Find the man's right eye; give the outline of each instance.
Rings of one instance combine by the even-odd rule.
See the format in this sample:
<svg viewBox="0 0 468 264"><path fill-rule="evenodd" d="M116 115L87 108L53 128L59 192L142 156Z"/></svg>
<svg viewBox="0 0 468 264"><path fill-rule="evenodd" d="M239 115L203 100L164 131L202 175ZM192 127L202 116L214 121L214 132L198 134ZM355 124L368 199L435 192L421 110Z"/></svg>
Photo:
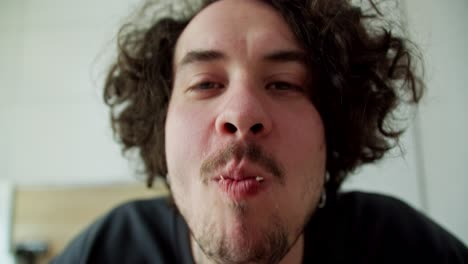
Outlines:
<svg viewBox="0 0 468 264"><path fill-rule="evenodd" d="M223 83L219 82L207 81L202 81L194 84L190 86L189 87L187 91L193 98L201 99L205 99L213 97L221 93L225 87Z"/></svg>
<svg viewBox="0 0 468 264"><path fill-rule="evenodd" d="M192 89L190 90L206 90L215 89L219 89L223 88L223 85L221 83L211 82L203 82L196 84L190 88Z"/></svg>

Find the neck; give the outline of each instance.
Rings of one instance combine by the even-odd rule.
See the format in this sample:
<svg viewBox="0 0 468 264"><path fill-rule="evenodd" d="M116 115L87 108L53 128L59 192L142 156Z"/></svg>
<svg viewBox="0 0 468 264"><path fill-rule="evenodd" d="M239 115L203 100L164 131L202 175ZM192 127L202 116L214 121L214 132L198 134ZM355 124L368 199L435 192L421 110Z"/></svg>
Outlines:
<svg viewBox="0 0 468 264"><path fill-rule="evenodd" d="M302 263L304 247L304 236L305 235L301 234L291 247L288 252L281 260L278 264L297 264ZM196 264L214 264L215 262L207 257L199 246L195 240L192 236L190 237L191 243L192 254Z"/></svg>

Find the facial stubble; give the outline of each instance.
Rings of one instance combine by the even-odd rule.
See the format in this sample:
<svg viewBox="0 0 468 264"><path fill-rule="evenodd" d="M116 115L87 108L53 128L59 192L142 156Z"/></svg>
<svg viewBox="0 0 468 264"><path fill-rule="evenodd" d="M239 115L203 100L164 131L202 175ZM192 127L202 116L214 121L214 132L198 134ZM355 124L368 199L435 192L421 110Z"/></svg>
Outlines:
<svg viewBox="0 0 468 264"><path fill-rule="evenodd" d="M302 233L302 226L291 233L286 224L280 217L279 207L275 207L276 213L274 212L260 220L265 223L258 227L254 230L252 226L248 226L247 218L257 213L249 204L248 201L237 201L229 200L228 205L232 216L236 223L236 238L231 237L227 234L219 231L219 226L227 223L218 223L210 217L205 217L203 222L195 231L202 231L195 234L193 227L191 227L192 237L197 244L196 249L203 251L204 255L215 263L278 263L289 251L295 244ZM238 161L245 159L261 167L266 171L270 173L279 184L284 186L284 175L282 166L275 159L268 155L255 143L249 144L233 144L227 146L208 158L203 162L200 171L201 181L206 187L212 173L232 160ZM272 200L279 199L279 197L275 197L270 193ZM288 241L288 233L290 236Z"/></svg>

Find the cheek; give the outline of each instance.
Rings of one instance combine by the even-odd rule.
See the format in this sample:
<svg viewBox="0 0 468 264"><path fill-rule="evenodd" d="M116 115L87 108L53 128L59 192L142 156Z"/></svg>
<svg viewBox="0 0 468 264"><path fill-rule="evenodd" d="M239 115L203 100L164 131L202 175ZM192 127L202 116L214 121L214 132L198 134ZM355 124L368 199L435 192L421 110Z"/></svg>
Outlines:
<svg viewBox="0 0 468 264"><path fill-rule="evenodd" d="M313 105L308 103L282 114L281 118L282 122L279 126L280 133L286 145L284 148L289 149L291 156L290 160L295 160L298 164L317 163L315 161L324 163L325 151L326 151L324 130L323 123L319 114Z"/></svg>
<svg viewBox="0 0 468 264"><path fill-rule="evenodd" d="M295 136L291 135L291 137L297 139L292 143L298 151L295 154L295 159L297 163L303 165L298 167L304 169L303 173L310 175L317 180L321 180L325 173L326 147L323 123L320 116L314 107L312 106L307 109L304 114L297 117L296 123Z"/></svg>
<svg viewBox="0 0 468 264"><path fill-rule="evenodd" d="M165 140L166 156L169 176L172 182L174 177L181 178L186 178L191 177L195 174L198 174L198 165L205 152L205 148L208 139L209 117L200 111L178 104L174 104L169 107L165 128ZM185 179L183 182L187 182Z"/></svg>
<svg viewBox="0 0 468 264"><path fill-rule="evenodd" d="M313 207L322 189L325 172L326 156L326 148L323 124L320 116L313 106L309 104L288 113L284 113L282 129L280 132L283 139L281 146L282 150L281 155L284 165L291 176L287 183L287 187L290 191L290 202L300 204L307 204Z"/></svg>
<svg viewBox="0 0 468 264"><path fill-rule="evenodd" d="M177 206L186 219L199 219L198 214L204 211L198 210L194 211L192 205L201 203L202 191L199 175L200 165L206 151L209 132L210 119L209 114L186 104L173 104L169 108L165 127L166 139L166 157L168 172L168 177L171 187L171 192Z"/></svg>

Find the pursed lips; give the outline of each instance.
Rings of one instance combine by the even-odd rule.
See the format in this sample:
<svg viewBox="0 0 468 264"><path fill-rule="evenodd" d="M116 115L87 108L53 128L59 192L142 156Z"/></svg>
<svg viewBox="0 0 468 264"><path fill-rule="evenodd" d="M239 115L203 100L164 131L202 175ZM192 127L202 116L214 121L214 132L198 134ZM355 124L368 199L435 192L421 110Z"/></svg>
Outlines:
<svg viewBox="0 0 468 264"><path fill-rule="evenodd" d="M244 200L257 194L261 191L266 188L269 178L262 172L258 170L250 170L243 166L232 166L213 177L212 179L223 193L227 195L230 199L235 200Z"/></svg>

